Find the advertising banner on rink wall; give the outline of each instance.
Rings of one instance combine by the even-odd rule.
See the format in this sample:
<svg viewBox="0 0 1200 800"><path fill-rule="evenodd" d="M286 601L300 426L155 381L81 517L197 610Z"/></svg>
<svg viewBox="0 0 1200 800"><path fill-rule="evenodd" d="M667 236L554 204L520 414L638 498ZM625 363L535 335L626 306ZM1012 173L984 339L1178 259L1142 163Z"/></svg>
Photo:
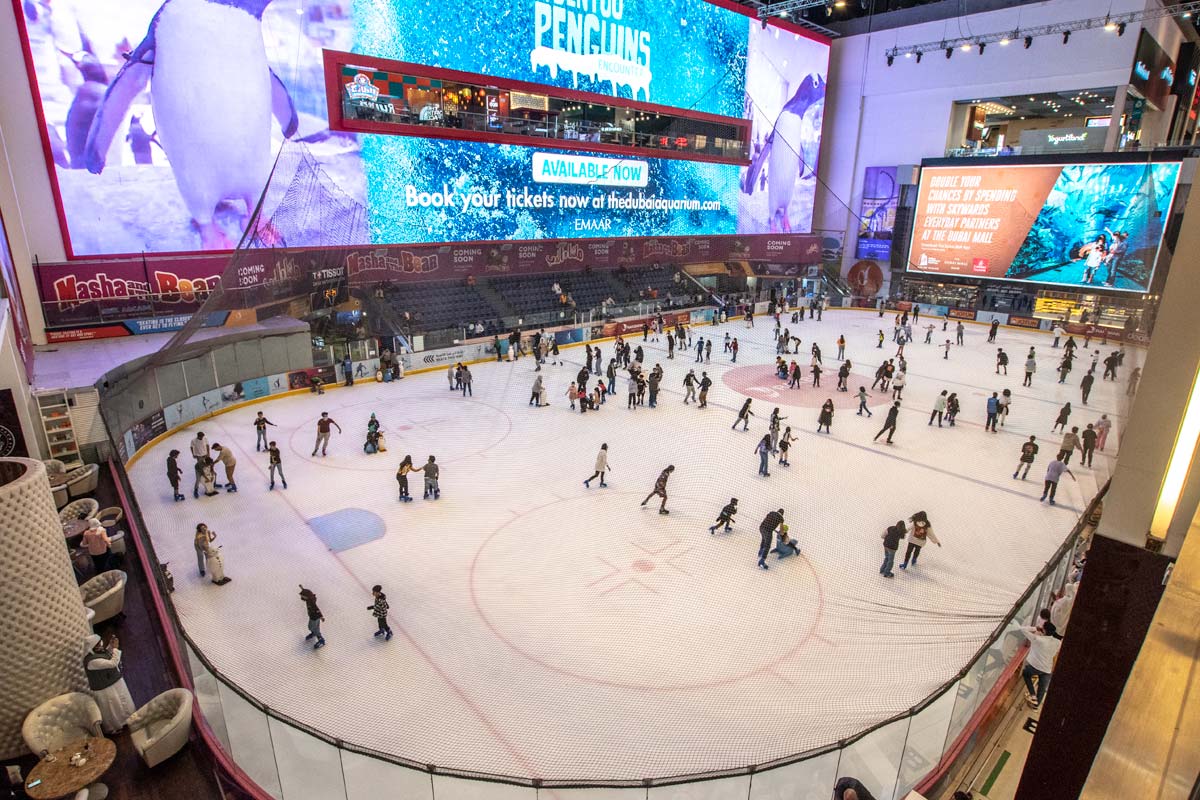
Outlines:
<svg viewBox="0 0 1200 800"><path fill-rule="evenodd" d="M922 169L909 256L909 272L1004 280L1147 293L1180 172L1180 162L1136 162L1044 165L927 166Z"/></svg>
<svg viewBox="0 0 1200 800"><path fill-rule="evenodd" d="M244 250L232 259L226 255L73 261L38 265L38 285L48 330L55 341L178 330L216 288L225 290L205 325L235 324L228 312L299 298L333 288L363 287L382 282L427 281L513 276L592 269L617 270L656 263L679 264L732 261L775 262L809 265L821 262L821 239L816 235L722 236L523 242L485 242L465 244L343 248L315 250Z"/></svg>

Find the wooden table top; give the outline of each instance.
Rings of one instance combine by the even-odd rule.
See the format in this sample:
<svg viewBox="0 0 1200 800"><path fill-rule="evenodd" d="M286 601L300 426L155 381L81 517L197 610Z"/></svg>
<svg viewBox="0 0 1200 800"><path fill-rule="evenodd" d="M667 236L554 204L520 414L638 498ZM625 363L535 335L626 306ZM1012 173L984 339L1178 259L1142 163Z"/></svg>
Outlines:
<svg viewBox="0 0 1200 800"><path fill-rule="evenodd" d="M114 741L101 737L94 737L84 740L80 740L53 752L54 761L41 760L31 771L25 782L25 791L31 800L53 800L71 795L97 781L115 760L117 749ZM91 752L86 763L78 767L72 766L70 762L72 755L83 752L85 746L90 744Z"/></svg>
<svg viewBox="0 0 1200 800"><path fill-rule="evenodd" d="M65 538L72 538L83 534L88 528L88 524L87 520L71 520L63 524L64 534Z"/></svg>
<svg viewBox="0 0 1200 800"><path fill-rule="evenodd" d="M64 485L68 482L68 477L66 473L52 473L47 476L51 487L56 487Z"/></svg>

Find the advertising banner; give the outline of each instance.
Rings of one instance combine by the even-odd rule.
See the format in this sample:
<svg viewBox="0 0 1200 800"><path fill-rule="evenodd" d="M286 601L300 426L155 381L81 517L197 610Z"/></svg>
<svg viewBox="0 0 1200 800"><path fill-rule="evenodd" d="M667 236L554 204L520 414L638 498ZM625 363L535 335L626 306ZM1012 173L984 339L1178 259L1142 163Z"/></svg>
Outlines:
<svg viewBox="0 0 1200 800"><path fill-rule="evenodd" d="M899 197L899 187L896 167L869 167L865 170L860 213L860 225L856 249L856 258L889 261Z"/></svg>
<svg viewBox="0 0 1200 800"><path fill-rule="evenodd" d="M1034 329L1040 329L1041 325L1041 321L1036 318L1010 315L1006 324L1013 326Z"/></svg>
<svg viewBox="0 0 1200 800"><path fill-rule="evenodd" d="M1160 110L1164 110L1166 101L1175 83L1175 62L1146 29L1142 29L1140 35L1129 83L1139 94Z"/></svg>
<svg viewBox="0 0 1200 800"><path fill-rule="evenodd" d="M991 166L930 166L922 169L908 268L913 272L1147 293L1180 171L1180 162L1142 163Z"/></svg>
<svg viewBox="0 0 1200 800"><path fill-rule="evenodd" d="M751 10L703 0L494 0L376 2L363 0L318 4L93 0L86 2L15 5L69 257L230 250L241 237L253 205L270 178L263 216L275 224L264 236L292 248L461 241L792 233L810 229L829 57L828 42L783 22L762 26ZM331 131L323 50L350 52L362 67L378 58L589 92L608 97L751 121L754 150L748 165L644 157L595 159L595 154L518 145L438 139L437 127L455 106L426 100L414 111L430 128L427 138ZM252 9L243 29L205 41L205 57L174 78L154 60L162 41L226 27L229 7ZM615 181L578 183L579 165L607 166ZM489 111L495 117L517 113L498 100ZM285 158L273 162L286 139Z"/></svg>

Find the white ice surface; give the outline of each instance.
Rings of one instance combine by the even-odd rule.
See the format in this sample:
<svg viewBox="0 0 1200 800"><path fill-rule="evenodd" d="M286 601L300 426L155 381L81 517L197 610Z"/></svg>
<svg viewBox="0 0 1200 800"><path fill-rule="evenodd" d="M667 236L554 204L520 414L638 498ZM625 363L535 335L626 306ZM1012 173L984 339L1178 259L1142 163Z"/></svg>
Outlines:
<svg viewBox="0 0 1200 800"><path fill-rule="evenodd" d="M875 419L857 417L852 395L834 393L836 337L846 334L855 390L895 348L875 349L875 330L892 322L867 312L834 311L799 326L804 365L813 336L824 350L826 388L790 391L736 369L774 362L769 320L696 330L718 336L709 370L715 381L708 410L682 405L681 381L695 354L666 359L662 344L646 344L648 366L662 362L667 374L658 409L625 410L625 380L599 413L568 412L563 393L583 360L582 347L563 351L569 365L544 369L552 407L530 407L533 360L474 366L474 399L450 392L443 372L261 403L207 420L162 442L131 468L137 496L160 558L173 564L176 606L191 637L226 677L269 706L340 739L428 764L529 777L596 780L673 775L760 763L830 743L914 706L964 667L1061 542L1109 469L1119 436L1126 375L1143 355L1131 349L1118 384L1098 382L1088 407L1080 406L1078 384L1090 359L1082 356L1064 387L1053 373L1059 353L1044 334L1002 328L998 343L1012 355L1008 378L997 377L983 326L968 325L967 344L943 361L940 349L917 341L908 347L910 375L895 445L872 443L886 399L876 394ZM240 493L172 504L163 466L168 449L178 448L190 490L188 443L195 429L235 449ZM1080 426L1107 412L1117 424L1093 470L1070 464L1079 482L1064 476L1057 508L1038 503L1044 469L1059 444L1050 424L1067 399ZM878 574L884 527L924 508L945 547L926 546L920 565L888 581ZM306 521L342 508L367 509L384 519L384 537L339 553L328 550ZM782 407L798 437L788 466L758 478L754 446L764 432L774 393L793 405ZM768 511L782 506L804 553L757 570L758 524ZM431 452L443 466L440 501L422 501L418 474L410 505L396 502L395 467L405 452L421 464ZM265 454L255 454L252 419L259 408L275 423L290 489L267 492ZM218 532L230 584L219 588L196 575L191 533L201 520ZM984 394L1007 387L1015 393L1009 424L996 436L982 431ZM317 592L329 646L314 653L304 641L306 618L297 583ZM957 428L927 427L932 400L943 387L960 393L963 408ZM369 586L384 584L397 636L387 643L373 637ZM668 517L638 506L661 469L675 463ZM326 459L310 457L315 419L325 409L343 426ZM725 375L758 391L750 433L729 429L742 396L724 384ZM390 451L367 457L360 448L371 411L383 421ZM735 532L711 537L706 528L731 495L742 501ZM1020 445L1032 433L1043 447L1027 482L1012 480ZM583 488L601 442L610 445L610 488ZM840 404L831 435L815 434L817 407L828 396ZM1036 345L1040 364L1032 389L1021 388L1025 351ZM744 344L732 368L719 343L726 329Z"/></svg>

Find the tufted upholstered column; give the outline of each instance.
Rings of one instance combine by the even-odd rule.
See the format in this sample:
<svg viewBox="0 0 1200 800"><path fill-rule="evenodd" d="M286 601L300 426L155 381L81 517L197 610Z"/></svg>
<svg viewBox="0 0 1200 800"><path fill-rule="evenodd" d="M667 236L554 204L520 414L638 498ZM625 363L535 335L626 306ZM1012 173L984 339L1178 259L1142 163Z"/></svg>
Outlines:
<svg viewBox="0 0 1200 800"><path fill-rule="evenodd" d="M26 459L0 459L0 688L0 758L7 758L27 752L19 731L27 713L46 699L71 691L86 691L87 685L82 666L83 639L90 631L43 463Z"/></svg>

